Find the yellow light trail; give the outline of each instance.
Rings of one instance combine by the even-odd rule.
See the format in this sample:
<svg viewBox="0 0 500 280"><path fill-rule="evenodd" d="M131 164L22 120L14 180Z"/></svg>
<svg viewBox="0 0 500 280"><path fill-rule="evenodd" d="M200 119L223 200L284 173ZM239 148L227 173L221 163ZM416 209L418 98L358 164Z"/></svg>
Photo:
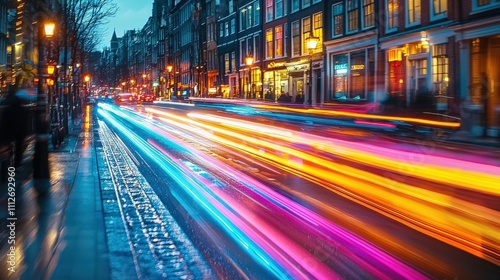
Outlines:
<svg viewBox="0 0 500 280"><path fill-rule="evenodd" d="M442 194L425 188L387 179L382 176L329 160L285 145L286 143L276 143L275 138L288 139L295 135L273 131L271 140L263 139L266 133L259 134L262 138L257 138L258 131L267 131L263 127L256 130L245 124L238 127L247 127L246 131L249 135L227 129L228 124L223 121L214 119L210 115L188 114L195 120L149 108L148 112L165 116L161 119L180 128L197 127L213 132L204 134L204 136L216 142L273 162L301 176L382 214L442 241L500 265L500 215L497 211L467 202L447 194ZM467 176L483 177L480 184L475 184L473 190L485 191L481 184L498 182L500 178L494 175L470 173L457 174L456 170L435 166L427 166L421 178L437 178L444 185L451 183L468 188L457 180L453 180L443 175L446 171L465 180ZM393 171L396 166L387 159L378 161L376 156L354 151L349 151L352 157L356 156L359 162L370 161L372 165ZM498 188L485 188L498 197ZM339 152L338 148L332 147L329 152ZM323 150L325 150L325 143L321 143ZM403 172L398 167L395 172ZM345 151L345 146L339 150ZM467 185L472 180L466 180ZM293 158L301 159L299 162Z"/></svg>

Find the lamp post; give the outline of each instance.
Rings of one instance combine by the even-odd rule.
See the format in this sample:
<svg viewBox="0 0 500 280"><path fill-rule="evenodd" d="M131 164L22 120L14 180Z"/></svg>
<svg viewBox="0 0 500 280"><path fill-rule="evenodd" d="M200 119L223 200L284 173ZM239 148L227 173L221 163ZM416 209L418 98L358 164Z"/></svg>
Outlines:
<svg viewBox="0 0 500 280"><path fill-rule="evenodd" d="M54 34L55 24L51 22L50 23L38 24L37 36L38 46L38 56L39 61L38 66L38 83L36 121L36 130L35 147L33 165L34 172L33 170L34 187L38 193L43 195L49 191L50 187L50 174L48 156L48 151L49 133L47 107L47 95L45 85L45 80L47 76L45 38L51 38ZM38 23L45 22L40 14Z"/></svg>
<svg viewBox="0 0 500 280"><path fill-rule="evenodd" d="M90 75L86 75L84 78L85 84L86 82L86 87L89 88L90 86L89 81L90 83Z"/></svg>
<svg viewBox="0 0 500 280"><path fill-rule="evenodd" d="M309 52L309 75L308 96L308 102L311 106L312 102L312 80L313 82L312 73L312 69L313 63L312 65L313 57L313 53L316 48L319 41L319 37L309 36L310 37L306 38L306 42L307 48Z"/></svg>
<svg viewBox="0 0 500 280"><path fill-rule="evenodd" d="M171 73L173 69L173 65L171 64L169 64L166 66L168 74L168 79L167 84L168 84L167 88L168 94L168 99L171 99L171 92L170 88L171 84Z"/></svg>
<svg viewBox="0 0 500 280"><path fill-rule="evenodd" d="M249 79L249 88L248 92L250 93L250 97L252 97L252 89L251 68L253 64L254 58L253 59L253 54L249 53L245 58L245 63L248 67Z"/></svg>

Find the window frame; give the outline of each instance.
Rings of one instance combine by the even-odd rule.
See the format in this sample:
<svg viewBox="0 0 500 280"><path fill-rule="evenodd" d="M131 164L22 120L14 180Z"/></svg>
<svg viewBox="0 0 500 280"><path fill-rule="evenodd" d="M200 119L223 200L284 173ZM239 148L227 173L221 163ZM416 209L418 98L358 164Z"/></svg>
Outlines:
<svg viewBox="0 0 500 280"><path fill-rule="evenodd" d="M346 34L352 34L360 31L360 9L359 0L346 0L347 3L345 11L346 15L345 19L346 21ZM352 14L356 16L356 20L351 21L354 22L355 22L357 26L355 30L350 30L350 26L351 20L350 20L349 16L350 12L354 12ZM355 4L355 8L350 10L349 3L353 3Z"/></svg>
<svg viewBox="0 0 500 280"><path fill-rule="evenodd" d="M331 37L334 38L343 36L345 32L345 23L344 6L344 2L340 2L332 5L332 22L331 20L332 28L332 32ZM335 34L336 28L336 19L335 21L336 16L340 16L341 31L339 34ZM335 12L335 6L340 6L340 13L336 15Z"/></svg>
<svg viewBox="0 0 500 280"><path fill-rule="evenodd" d="M386 33L397 31L399 27L399 1L401 0L386 0L385 3L386 3L385 7L386 11L385 10L386 23L385 25L386 29ZM397 4L398 6L393 11L395 12L391 13L390 14L389 7L389 3L392 3L390 2ZM390 22L393 22L395 26L391 26Z"/></svg>
<svg viewBox="0 0 500 280"><path fill-rule="evenodd" d="M266 9L265 13L266 17L266 22L270 22L274 20L274 0L265 0L266 4Z"/></svg>
<svg viewBox="0 0 500 280"><path fill-rule="evenodd" d="M274 32L273 28L270 28L266 29L266 54L265 58L267 59L271 59L274 58L274 49L273 51L274 45Z"/></svg>
<svg viewBox="0 0 500 280"><path fill-rule="evenodd" d="M422 0L406 0L405 4L406 10L405 8L406 27L410 27L419 25L421 24L422 12ZM413 22L410 22L410 14L411 16L410 9L413 8L412 11L414 11L413 13L414 17L415 17ZM412 2L414 6L410 7L410 6L410 2ZM418 6L417 7L416 2L418 2Z"/></svg>
<svg viewBox="0 0 500 280"><path fill-rule="evenodd" d="M430 0L430 20L433 21L442 19L447 18L448 14L448 6L447 4L448 0ZM435 8L434 5L435 2L444 3L445 5L444 11L439 14L436 14Z"/></svg>
<svg viewBox="0 0 500 280"><path fill-rule="evenodd" d="M362 20L361 18L362 24L362 30L367 29L375 27L375 15L376 17L375 8L375 0L362 0ZM371 25L367 25L366 20L367 22L367 17L371 17L372 19L372 23ZM366 10L368 9L366 8L371 6L372 8L372 12L371 14L367 14ZM366 3L366 1L371 1L370 3Z"/></svg>

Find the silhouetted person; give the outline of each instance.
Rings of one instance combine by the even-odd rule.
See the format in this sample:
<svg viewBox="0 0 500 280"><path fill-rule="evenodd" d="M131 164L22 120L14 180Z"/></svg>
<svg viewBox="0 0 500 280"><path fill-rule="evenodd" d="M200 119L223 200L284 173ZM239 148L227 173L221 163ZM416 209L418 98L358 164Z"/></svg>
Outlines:
<svg viewBox="0 0 500 280"><path fill-rule="evenodd" d="M295 98L295 102L298 103L304 103L304 97L302 93L299 93Z"/></svg>
<svg viewBox="0 0 500 280"><path fill-rule="evenodd" d="M14 142L15 151L14 160L15 167L18 167L22 159L22 156L26 147L25 142L28 131L28 123L27 112L23 104L27 103L26 101L16 95L17 91L17 86L10 86L7 94L4 99L0 101L1 115L0 132L2 144L10 145Z"/></svg>
<svg viewBox="0 0 500 280"><path fill-rule="evenodd" d="M482 123L484 126L483 132L483 136L487 137L488 121L489 102L488 93L488 79L487 74L483 72L481 75L480 90L481 100L483 104L483 110L482 114L483 120L482 118Z"/></svg>

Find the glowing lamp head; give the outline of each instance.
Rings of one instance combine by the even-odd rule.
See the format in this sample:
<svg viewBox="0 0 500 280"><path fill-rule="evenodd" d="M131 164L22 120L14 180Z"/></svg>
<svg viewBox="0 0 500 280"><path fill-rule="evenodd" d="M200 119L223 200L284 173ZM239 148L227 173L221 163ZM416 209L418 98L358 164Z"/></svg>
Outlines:
<svg viewBox="0 0 500 280"><path fill-rule="evenodd" d="M54 36L55 28L55 23L51 22L48 22L44 24L45 36L48 38L50 38Z"/></svg>

